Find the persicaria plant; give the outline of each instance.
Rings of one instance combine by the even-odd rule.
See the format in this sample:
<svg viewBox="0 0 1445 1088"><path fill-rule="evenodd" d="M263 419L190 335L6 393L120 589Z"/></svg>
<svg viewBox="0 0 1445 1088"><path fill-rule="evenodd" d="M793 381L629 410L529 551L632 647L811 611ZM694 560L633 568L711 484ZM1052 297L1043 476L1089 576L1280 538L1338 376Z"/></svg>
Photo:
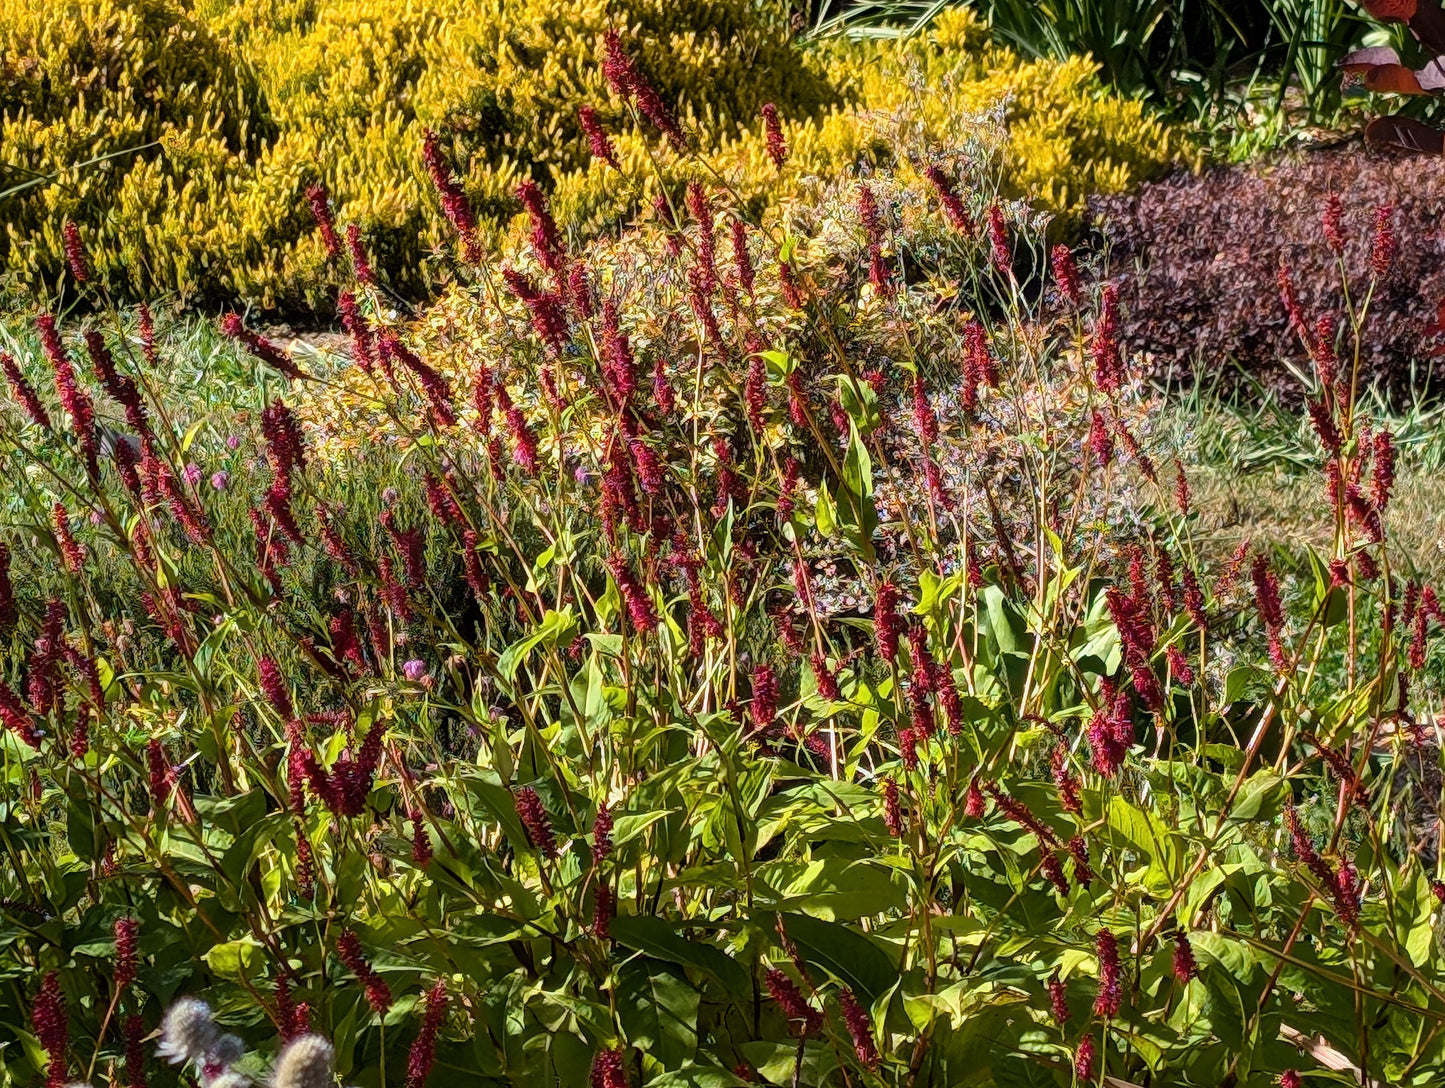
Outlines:
<svg viewBox="0 0 1445 1088"><path fill-rule="evenodd" d="M83 235L65 236L83 309L64 321L43 307L33 345L0 357L10 387L2 449L14 494L0 555L5 797L0 1070L16 1082L200 1083L578 1085L1258 1084L1350 1075L1368 1083L1435 1084L1445 1066L1445 980L1435 948L1438 844L1394 804L1432 761L1430 653L1445 610L1389 545L1396 442L1367 416L1358 332L1401 239L1379 212L1368 281L1349 284L1349 313L1301 313L1286 268L1274 289L1312 370L1301 399L1318 435L1319 489L1334 539L1301 564L1263 539L1217 555L1203 545L1185 466L1150 433L1154 396L1135 376L1114 290L997 190L991 129L889 170L824 182L807 205L755 207L709 170L624 35L605 41L610 100L581 114L592 149L635 192L639 224L621 238L579 247L538 186L524 180L525 235L502 253L485 253L464 175L440 133L418 148L456 238L455 287L423 315L398 318L358 248L336 299L347 348L303 355L230 315L221 327L256 362L258 381L220 407L200 406L174 377L188 365L148 316L110 312L87 278ZM659 134L652 155L693 169L689 186L620 171L603 118L633 109ZM333 259L345 252L324 191L304 198ZM775 165L789 154L774 110L758 118ZM1324 208L1322 246L1342 229Z"/></svg>

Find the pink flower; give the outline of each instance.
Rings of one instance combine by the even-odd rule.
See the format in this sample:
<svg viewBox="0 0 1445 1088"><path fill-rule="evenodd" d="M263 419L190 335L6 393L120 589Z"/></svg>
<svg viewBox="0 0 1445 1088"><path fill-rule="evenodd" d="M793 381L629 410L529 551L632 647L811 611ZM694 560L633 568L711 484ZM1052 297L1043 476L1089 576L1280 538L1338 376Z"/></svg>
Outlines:
<svg viewBox="0 0 1445 1088"><path fill-rule="evenodd" d="M66 1081L66 1053L69 1041L69 1028L64 996L61 991L57 972L46 973L31 1009L31 1023L38 1041L48 1057L46 1088L60 1088Z"/></svg>
<svg viewBox="0 0 1445 1088"><path fill-rule="evenodd" d="M761 112L764 123L767 149L769 156L777 167L782 168L788 156L788 150L784 137L777 108L773 102L762 105Z"/></svg>
<svg viewBox="0 0 1445 1088"><path fill-rule="evenodd" d="M514 799L516 810L531 843L544 857L551 858L556 856L557 847L549 816L536 790L530 786L525 786L515 792Z"/></svg>
<svg viewBox="0 0 1445 1088"><path fill-rule="evenodd" d="M1122 997L1117 939L1106 929L1101 929L1096 936L1096 951L1100 965L1099 989L1093 1009L1097 1016L1111 1018L1118 1015Z"/></svg>
<svg viewBox="0 0 1445 1088"><path fill-rule="evenodd" d="M874 1041L872 1028L867 1011L859 1003L850 988L844 987L839 993L839 1002L845 1023L854 1044L855 1053L860 1063L871 1071L877 1071L880 1063L880 1057Z"/></svg>
<svg viewBox="0 0 1445 1088"><path fill-rule="evenodd" d="M86 283L91 277L90 267L77 224L68 219L63 226L63 246L69 268L74 279L79 283Z"/></svg>
<svg viewBox="0 0 1445 1088"><path fill-rule="evenodd" d="M615 169L621 170L610 137L602 125L595 109L585 104L579 107L578 114L579 122L588 139L591 152L594 157L607 163Z"/></svg>
<svg viewBox="0 0 1445 1088"><path fill-rule="evenodd" d="M434 1065L437 1036L448 1002L448 998L444 981L439 978L427 992L424 1001L424 1016L422 1026L409 1051L405 1084L405 1088L422 1088Z"/></svg>
<svg viewBox="0 0 1445 1088"><path fill-rule="evenodd" d="M337 952L344 965L352 972L363 985L367 1002L377 1015L384 1016L394 1002L389 988L364 955L359 939L353 931L345 930L337 940Z"/></svg>

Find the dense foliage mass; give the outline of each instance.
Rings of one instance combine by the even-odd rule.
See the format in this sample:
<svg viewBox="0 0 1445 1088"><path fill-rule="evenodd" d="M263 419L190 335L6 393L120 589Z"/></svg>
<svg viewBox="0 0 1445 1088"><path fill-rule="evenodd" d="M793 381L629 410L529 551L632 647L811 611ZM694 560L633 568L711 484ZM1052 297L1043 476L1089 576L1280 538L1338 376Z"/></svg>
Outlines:
<svg viewBox="0 0 1445 1088"><path fill-rule="evenodd" d="M1358 150L1307 153L1295 159L1244 170L1215 168L1198 175L1180 174L1094 204L1094 223L1109 238L1124 307L1123 329L1132 344L1153 357L1157 374L1191 380L1208 359L1206 378L1215 377L1214 359L1237 362L1241 374L1292 384L1288 369L1297 336L1279 302L1279 269L1291 272L1299 301L1310 310L1338 315L1344 304L1344 287L1335 271L1340 260L1354 281L1367 273L1377 210L1389 207L1393 228L1406 242L1391 275L1379 281L1370 304L1377 318L1361 332L1372 378L1402 389L1412 381L1434 381L1426 361L1436 346L1436 312L1445 295L1445 238L1438 228L1438 211L1445 194L1445 171L1419 159L1383 158ZM1340 250L1320 243L1320 209L1334 199L1340 203Z"/></svg>
<svg viewBox="0 0 1445 1088"><path fill-rule="evenodd" d="M63 282L65 219L85 227L95 275L117 297L145 298L169 292L195 304L253 303L269 310L329 312L337 265L313 227L305 190L324 183L387 290L414 300L446 279L445 264L431 258L442 241L421 149L429 130L460 178L488 242L499 240L522 209L515 187L527 177L552 190L572 229L585 237L627 221L656 197L646 144L650 131L604 83L604 34L610 27L630 30L640 66L678 126L677 137L711 154L732 187L757 202L769 185L779 195L760 112L769 105L795 151L783 175L789 189L861 162L882 164L923 154L930 140L951 141L969 115L1004 103L1012 122L1007 185L1054 211L1075 214L1091 192L1113 192L1156 172L1178 153L1177 141L1137 103L1107 95L1087 60L1027 62L995 46L967 12L948 12L925 34L906 41L798 49L780 8L753 0L574 2L570 0L423 0L405 5L374 0L212 0L185 7L176 0L17 0L0 10L0 185L8 194L0 263L16 288L53 290ZM635 187L622 186L592 165L587 118L607 126ZM924 84L929 88L926 130L895 131L886 120Z"/></svg>
<svg viewBox="0 0 1445 1088"><path fill-rule="evenodd" d="M164 1057L212 1086L429 1083L695 1086L1300 1082L1326 1068L1404 1085L1436 1083L1445 1067L1445 971L1436 945L1438 845L1425 829L1438 789L1428 666L1445 612L1434 590L1400 575L1388 538L1395 446L1358 407L1369 359L1288 296L1335 534L1306 579L1283 581L1266 541L1211 566L1194 551L1189 480L1151 440L1112 285L1087 298L1067 248L1044 251L1039 217L997 196L1001 134L984 127L895 171L820 180L809 201L757 202L718 176L674 194L664 176L701 162L656 140L658 210L621 240L576 246L531 188L525 242L480 261L477 216L456 176L432 162L460 259L447 301L415 322L398 321L364 265L338 260L350 359L294 355L225 319L269 377L213 411L180 394L147 311L64 326L40 312L35 346L0 359L12 394L0 435L17 502L0 554L5 800L0 815L0 1072L19 1083L173 1084ZM1356 329L1407 240L1381 215L1339 328ZM667 128L654 91L622 41L608 43L611 89ZM62 233L72 290L94 287L85 231ZM767 145L775 172L791 153L777 130ZM1322 244L1345 244L1330 205ZM319 246L338 233L320 200Z"/></svg>

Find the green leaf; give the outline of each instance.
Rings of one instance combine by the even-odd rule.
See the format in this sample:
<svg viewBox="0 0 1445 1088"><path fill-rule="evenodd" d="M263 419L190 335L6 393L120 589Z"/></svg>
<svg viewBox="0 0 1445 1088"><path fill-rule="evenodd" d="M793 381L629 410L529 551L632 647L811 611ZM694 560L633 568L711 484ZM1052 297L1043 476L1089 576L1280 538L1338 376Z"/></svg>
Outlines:
<svg viewBox="0 0 1445 1088"><path fill-rule="evenodd" d="M753 988L748 970L714 945L691 940L677 933L674 927L663 919L642 915L619 915L612 920L610 928L612 939L622 946L663 961L694 969L710 976L720 984L728 995L741 1002L749 1000Z"/></svg>
<svg viewBox="0 0 1445 1088"><path fill-rule="evenodd" d="M631 963L620 969L616 997L619 1018L630 1042L659 1062L666 1069L678 1069L695 1058L697 1047L697 1020L700 998L697 990L671 970Z"/></svg>
<svg viewBox="0 0 1445 1088"><path fill-rule="evenodd" d="M568 606L561 611L547 610L540 624L526 636L505 649L499 657L497 664L498 671L509 681L513 680L517 670L534 648L544 643L550 648L567 646L575 635L578 623L572 607Z"/></svg>
<svg viewBox="0 0 1445 1088"><path fill-rule="evenodd" d="M855 928L805 915L789 913L781 915L785 931L802 955L805 962L822 968L847 985L870 1005L897 981L898 973L886 953ZM769 932L776 932L778 913L763 911L755 914L755 920Z"/></svg>

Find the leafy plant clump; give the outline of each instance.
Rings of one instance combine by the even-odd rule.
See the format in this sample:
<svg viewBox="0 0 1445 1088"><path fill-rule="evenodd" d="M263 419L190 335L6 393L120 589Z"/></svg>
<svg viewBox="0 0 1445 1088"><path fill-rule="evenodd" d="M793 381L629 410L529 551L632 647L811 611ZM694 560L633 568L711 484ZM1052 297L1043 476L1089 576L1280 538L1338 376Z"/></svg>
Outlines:
<svg viewBox="0 0 1445 1088"><path fill-rule="evenodd" d="M404 300L424 299L448 281L433 190L420 152L431 132L478 216L481 244L500 243L525 210L516 189L529 179L555 195L558 212L582 238L616 230L653 202L648 142L656 130L606 87L606 32L625 28L637 43L637 62L683 141L714 157L733 187L757 203L777 186L762 112L766 105L795 150L787 172L790 185L855 164L916 156L971 114L1010 99L1009 185L1051 210L1073 217L1091 192L1114 192L1165 167L1181 150L1180 141L1136 104L1108 95L1086 60L1029 62L988 44L987 32L966 12L950 12L911 42L799 49L782 17L751 0L682 4L636 0L620 5L552 0L428 0L411 6L360 0L179 5L175 0L24 0L0 14L0 159L8 222L0 263L19 292L63 287L65 220L85 228L94 274L115 298L143 299L170 292L192 305L252 304L269 312L331 314L330 284L342 270L334 251L358 246L384 288ZM605 172L592 169L591 131L599 124L612 133L613 153L640 185L619 189ZM897 132L886 121L926 81L931 87L926 131ZM335 246L316 236L308 191L317 184L329 192L342 232Z"/></svg>
<svg viewBox="0 0 1445 1088"><path fill-rule="evenodd" d="M1262 1083L1352 1067L1362 1079L1429 1085L1445 1068L1445 976L1436 944L1438 854L1425 829L1437 789L1427 666L1445 613L1434 590L1402 578L1388 540L1395 445L1361 410L1359 366L1314 340L1309 395L1335 534L1308 579L1282 580L1266 541L1208 568L1195 555L1189 479L1150 438L1147 397L1121 340L1117 290L1087 296L1067 247L1044 252L1040 217L997 197L995 134L986 128L899 173L835 174L808 205L754 206L721 182L691 184L620 242L576 245L533 192L526 243L476 261L476 215L455 175L431 165L461 260L447 304L403 322L358 268L337 302L353 345L348 364L284 351L229 315L222 328L256 357L282 392L211 412L175 403L148 311L63 326L42 310L36 350L6 358L5 470L28 511L6 527L1 565L3 814L0 1071L16 1082L173 1084L172 1062L210 1085L422 1084L715 1085ZM1344 319L1365 326L1371 294L1399 257L1384 229ZM619 39L608 77L644 113L656 94ZM65 232L72 287L93 284L83 232Z"/></svg>

